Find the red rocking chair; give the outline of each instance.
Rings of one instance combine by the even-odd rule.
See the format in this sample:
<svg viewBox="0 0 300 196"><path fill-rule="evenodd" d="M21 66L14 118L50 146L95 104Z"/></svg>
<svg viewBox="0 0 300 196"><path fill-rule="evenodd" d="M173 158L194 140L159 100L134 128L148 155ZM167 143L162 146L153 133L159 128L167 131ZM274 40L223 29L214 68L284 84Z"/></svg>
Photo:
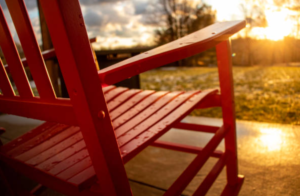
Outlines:
<svg viewBox="0 0 300 196"><path fill-rule="evenodd" d="M1 146L0 161L4 164L45 186L67 195L116 195L120 196L133 195L123 165L149 145L198 154L192 162L165 193L165 196L180 195L211 155L220 159L193 195L205 195L221 171L226 165L227 183L221 195L237 196L243 182L243 176L238 175L234 101L229 37L245 26L245 21L220 22L173 42L141 54L107 68L97 71L78 0L41 0L41 4L68 91L70 99L57 98L53 89L23 0L6 0L9 9L40 97L34 97L2 10L0 14L0 44L7 62L9 71L0 62L0 112L47 121L40 126L5 145ZM197 54L216 45L221 93L215 89L187 92L157 92L149 90L129 89L112 85L122 80L154 68ZM214 133L212 139L202 148L156 140L171 128L175 128ZM193 110L207 107L221 107L223 114L223 127L214 127L184 123L180 121ZM11 74L19 93L15 95L6 71ZM224 137L225 139L225 152L214 151Z"/></svg>

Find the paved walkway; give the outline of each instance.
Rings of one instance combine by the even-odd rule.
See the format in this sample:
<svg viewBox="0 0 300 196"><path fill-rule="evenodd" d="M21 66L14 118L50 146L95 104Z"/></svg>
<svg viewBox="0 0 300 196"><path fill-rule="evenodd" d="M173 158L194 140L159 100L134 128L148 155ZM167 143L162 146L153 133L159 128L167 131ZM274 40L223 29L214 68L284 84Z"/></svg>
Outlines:
<svg viewBox="0 0 300 196"><path fill-rule="evenodd" d="M300 126L287 125L241 121L237 121L238 143L239 173L245 175L245 181L240 193L240 195L250 196L254 195L259 196L300 195ZM189 164L194 159L195 155L152 147L148 147L141 153L125 165L134 195L147 196L153 196L162 195L164 192ZM42 123L42 121L35 120L9 115L0 115L0 126L5 127L7 131L0 139L6 143ZM202 133L173 129L159 139L169 141L198 146L203 146L212 135ZM210 158L194 179L183 193L183 195L192 195L193 192L201 182L205 175L218 159ZM225 172L223 171L207 195L219 195L224 187L226 180ZM187 117L183 121L211 125L221 125L221 119L217 119L198 117ZM50 190L43 195L61 195ZM224 149L222 143L217 149Z"/></svg>

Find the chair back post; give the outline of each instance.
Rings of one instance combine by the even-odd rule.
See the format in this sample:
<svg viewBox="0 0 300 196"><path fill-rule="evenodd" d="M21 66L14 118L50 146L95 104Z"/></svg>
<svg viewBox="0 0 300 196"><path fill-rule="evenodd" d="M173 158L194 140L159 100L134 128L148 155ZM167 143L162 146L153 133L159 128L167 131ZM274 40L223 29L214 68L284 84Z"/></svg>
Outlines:
<svg viewBox="0 0 300 196"><path fill-rule="evenodd" d="M41 4L57 56L74 109L75 114L82 131L83 137L87 146L103 195L132 195L128 180L118 146L104 97L100 80L98 76L83 18L78 0L41 0Z"/></svg>
<svg viewBox="0 0 300 196"><path fill-rule="evenodd" d="M221 96L221 104L223 116L223 123L225 127L230 128L225 138L225 151L229 156L226 167L227 171L227 179L229 185L235 185L238 181L238 175L237 154L236 131L235 114L234 91L233 78L232 69L231 48L231 44L229 39L227 39L216 45L216 49L218 66L219 77Z"/></svg>

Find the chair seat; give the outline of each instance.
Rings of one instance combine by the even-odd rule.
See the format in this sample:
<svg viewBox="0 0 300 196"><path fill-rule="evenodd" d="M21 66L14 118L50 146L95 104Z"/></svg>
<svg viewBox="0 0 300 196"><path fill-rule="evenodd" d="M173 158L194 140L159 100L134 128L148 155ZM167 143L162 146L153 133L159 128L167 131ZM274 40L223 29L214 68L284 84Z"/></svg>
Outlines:
<svg viewBox="0 0 300 196"><path fill-rule="evenodd" d="M180 121L194 109L198 106L201 100L210 95L216 94L218 90L212 90L185 92L179 92L155 91L135 89L130 90L122 87L108 86L103 89L119 146L121 155L125 163L154 141ZM96 182L96 175L79 127L49 122L47 122L2 147L2 154L10 158L20 162L25 163L29 166L44 172L78 187L88 181L91 182Z"/></svg>

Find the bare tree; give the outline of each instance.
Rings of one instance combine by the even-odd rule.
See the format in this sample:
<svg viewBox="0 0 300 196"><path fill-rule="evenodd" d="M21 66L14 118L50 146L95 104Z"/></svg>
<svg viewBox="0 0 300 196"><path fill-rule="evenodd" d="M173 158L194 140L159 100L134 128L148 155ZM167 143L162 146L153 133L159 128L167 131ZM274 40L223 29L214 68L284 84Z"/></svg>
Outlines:
<svg viewBox="0 0 300 196"><path fill-rule="evenodd" d="M267 26L267 22L266 17L264 12L266 3L265 0L243 0L243 1L240 5L242 12L247 23L247 25L245 29L244 28L245 49L246 49L243 55L242 61L242 65L246 65L251 66L254 64L254 60L252 42L253 42L252 38L250 34L253 28L256 27L265 27Z"/></svg>
<svg viewBox="0 0 300 196"><path fill-rule="evenodd" d="M194 3L193 1L185 0L159 0L163 8L161 12L161 18L163 18L163 26L156 31L157 44L163 44L177 39L186 35L209 25L215 22L215 12L211 8L211 7L205 4L201 3Z"/></svg>
<svg viewBox="0 0 300 196"><path fill-rule="evenodd" d="M160 26L155 32L156 40L157 44L159 45L167 43L182 37L196 31L209 25L215 22L215 11L209 6L200 2L195 3L195 1L185 0L160 0L159 9L156 11L160 13L160 17L156 17L154 21ZM200 54L194 56L178 62L177 63L178 66L185 65L194 66L199 65L199 61L203 65L202 60L200 60L201 57L206 56L204 64L215 64L215 51L208 51L208 52Z"/></svg>

